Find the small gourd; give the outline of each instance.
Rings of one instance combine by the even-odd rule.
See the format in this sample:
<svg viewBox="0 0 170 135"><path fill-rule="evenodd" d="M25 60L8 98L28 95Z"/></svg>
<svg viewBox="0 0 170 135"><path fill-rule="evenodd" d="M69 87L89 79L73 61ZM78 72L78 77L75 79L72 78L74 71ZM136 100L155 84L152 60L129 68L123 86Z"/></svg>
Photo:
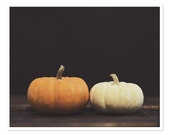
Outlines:
<svg viewBox="0 0 170 135"><path fill-rule="evenodd" d="M113 79L113 81L108 82L104 82L98 83L93 86L90 91L90 100L91 104L95 110L104 113L132 113L136 111L141 108L144 101L144 96L142 90L138 85L133 83L119 82L118 77L115 75L117 74L111 74L111 76Z"/></svg>
<svg viewBox="0 0 170 135"><path fill-rule="evenodd" d="M62 77L62 74L64 70L64 66L61 65L59 69L56 77L42 77L34 79L29 86L28 90L27 95L28 100L31 105L37 112L45 114L54 114L52 115L58 114L60 115L77 113L85 107L89 100L89 92L88 87L84 80L82 78L76 77Z"/></svg>

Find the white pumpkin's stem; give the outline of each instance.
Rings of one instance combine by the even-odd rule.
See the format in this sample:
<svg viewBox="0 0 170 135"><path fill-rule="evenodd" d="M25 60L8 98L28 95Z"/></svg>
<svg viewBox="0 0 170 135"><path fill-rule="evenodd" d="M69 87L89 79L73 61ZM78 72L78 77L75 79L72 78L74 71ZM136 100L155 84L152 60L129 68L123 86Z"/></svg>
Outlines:
<svg viewBox="0 0 170 135"><path fill-rule="evenodd" d="M65 68L62 64L58 70L56 77L58 79L62 79L62 75L65 69Z"/></svg>
<svg viewBox="0 0 170 135"><path fill-rule="evenodd" d="M110 74L111 78L112 77L115 84L119 85L119 80L116 74Z"/></svg>

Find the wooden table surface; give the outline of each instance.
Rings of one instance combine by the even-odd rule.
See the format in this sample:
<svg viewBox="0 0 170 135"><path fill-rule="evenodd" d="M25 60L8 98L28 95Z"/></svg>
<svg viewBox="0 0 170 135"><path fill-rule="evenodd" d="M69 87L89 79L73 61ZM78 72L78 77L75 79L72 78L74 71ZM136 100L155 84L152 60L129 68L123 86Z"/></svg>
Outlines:
<svg viewBox="0 0 170 135"><path fill-rule="evenodd" d="M27 100L26 96L20 95L11 95L10 98L10 127L159 127L159 98L152 97L148 98L145 98L145 103L144 101L143 109L135 113L131 114L104 114L98 113L94 110L93 109L90 104L87 104L86 108L80 112L76 114L72 115L58 116L51 116L39 114L32 109L27 101Z"/></svg>

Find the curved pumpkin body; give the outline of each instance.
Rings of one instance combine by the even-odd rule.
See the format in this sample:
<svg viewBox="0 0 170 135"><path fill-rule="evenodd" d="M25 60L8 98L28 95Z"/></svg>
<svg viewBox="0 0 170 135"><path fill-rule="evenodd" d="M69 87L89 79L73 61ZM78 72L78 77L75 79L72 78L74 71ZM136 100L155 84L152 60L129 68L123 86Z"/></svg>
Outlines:
<svg viewBox="0 0 170 135"><path fill-rule="evenodd" d="M102 82L95 85L94 85L90 91L90 100L92 105L94 109L100 112L107 113L131 113L136 111L141 108L144 98L143 93L141 89L138 85L133 83L119 82L116 83L116 80L115 82L111 81L112 82Z"/></svg>
<svg viewBox="0 0 170 135"><path fill-rule="evenodd" d="M80 78L76 77L63 77L59 79L58 79L54 77L41 77L43 78L38 78L32 81L28 89L27 97L29 102L34 109L41 113L48 114L72 114L77 112L83 109L86 105L89 99L89 92L88 87L84 80Z"/></svg>

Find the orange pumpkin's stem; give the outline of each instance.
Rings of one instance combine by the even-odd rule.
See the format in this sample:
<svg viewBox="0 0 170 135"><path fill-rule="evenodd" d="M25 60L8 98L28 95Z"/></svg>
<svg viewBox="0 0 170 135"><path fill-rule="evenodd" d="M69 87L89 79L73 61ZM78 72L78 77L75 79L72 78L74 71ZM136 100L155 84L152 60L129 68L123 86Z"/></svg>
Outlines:
<svg viewBox="0 0 170 135"><path fill-rule="evenodd" d="M112 78L115 84L119 85L119 80L116 74L110 74L110 75Z"/></svg>
<svg viewBox="0 0 170 135"><path fill-rule="evenodd" d="M64 69L65 69L63 65L62 64L58 70L56 77L58 79L62 79L62 75L64 71Z"/></svg>

